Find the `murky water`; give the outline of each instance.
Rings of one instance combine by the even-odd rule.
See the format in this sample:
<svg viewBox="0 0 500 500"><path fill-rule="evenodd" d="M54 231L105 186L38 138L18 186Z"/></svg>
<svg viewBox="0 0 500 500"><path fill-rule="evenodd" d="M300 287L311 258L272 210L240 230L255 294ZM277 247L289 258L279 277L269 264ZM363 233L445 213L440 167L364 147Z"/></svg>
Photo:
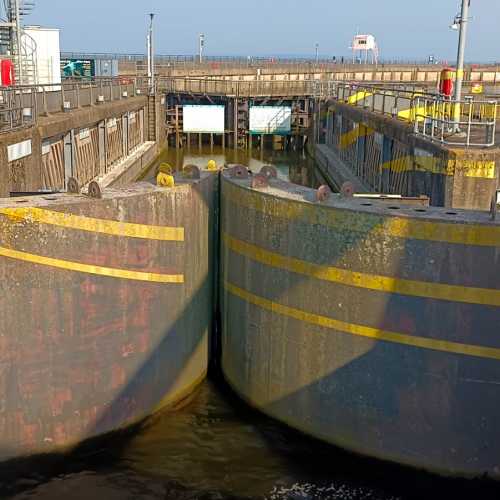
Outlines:
<svg viewBox="0 0 500 500"><path fill-rule="evenodd" d="M263 165L274 165L277 169L279 178L289 180L297 184L317 187L321 184L314 167L314 160L303 151L275 151L268 149L261 150L254 148L251 152L218 147L211 148L206 146L199 148L194 145L190 148L179 149L171 148L164 150L156 163L144 176L144 180L153 181L156 175L156 166L163 162L169 163L174 169L179 170L185 165L193 164L201 168L206 168L209 160L215 160L218 166L229 164L242 164L251 169L254 173L258 173Z"/></svg>
<svg viewBox="0 0 500 500"><path fill-rule="evenodd" d="M343 500L442 499L464 499L499 498L497 485L439 479L428 475L358 457L306 437L256 412L237 399L220 380L203 383L189 404L178 410L157 415L140 429L94 442L68 457L55 456L0 470L0 498L51 500L55 499L90 500L146 499L219 500L258 498L273 500L288 499L297 500L330 499Z"/></svg>
<svg viewBox="0 0 500 500"><path fill-rule="evenodd" d="M195 393L188 404L177 410L156 415L140 427L85 444L69 456L56 455L0 466L0 499L133 500L189 500L270 499L312 500L321 499L350 500L465 499L500 499L500 486L491 482L445 480L427 474L356 456L302 435L248 407L229 390L216 371ZM257 172L263 164L275 164L282 178L289 178L297 183L318 186L312 160L302 153L255 151L250 155L238 152L192 148L190 152L165 151L159 161L165 161L178 168L190 163L205 167L209 159L215 159L220 166L226 163L242 163ZM154 168L147 174L146 179L154 180Z"/></svg>

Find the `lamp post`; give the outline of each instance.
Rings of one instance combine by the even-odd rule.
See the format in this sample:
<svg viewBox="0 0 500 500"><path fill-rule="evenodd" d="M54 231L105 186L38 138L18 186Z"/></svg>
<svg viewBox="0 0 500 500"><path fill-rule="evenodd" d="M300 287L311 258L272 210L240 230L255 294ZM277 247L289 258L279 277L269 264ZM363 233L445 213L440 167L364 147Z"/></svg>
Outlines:
<svg viewBox="0 0 500 500"><path fill-rule="evenodd" d="M152 96L155 92L155 72L154 49L154 36L153 27L154 13L150 13L150 24L149 31L147 39L148 49L148 73L150 92Z"/></svg>
<svg viewBox="0 0 500 500"><path fill-rule="evenodd" d="M199 37L199 63L201 64L203 61L203 52L205 40L205 36L204 34L200 34Z"/></svg>
<svg viewBox="0 0 500 500"><path fill-rule="evenodd" d="M470 0L462 0L461 14L456 17L452 28L456 29L459 28L459 38L457 60L454 100L456 101L454 112L454 131L458 133L460 122L460 103L462 96L462 91L464 75L464 67L465 51L467 35L467 31L469 16Z"/></svg>

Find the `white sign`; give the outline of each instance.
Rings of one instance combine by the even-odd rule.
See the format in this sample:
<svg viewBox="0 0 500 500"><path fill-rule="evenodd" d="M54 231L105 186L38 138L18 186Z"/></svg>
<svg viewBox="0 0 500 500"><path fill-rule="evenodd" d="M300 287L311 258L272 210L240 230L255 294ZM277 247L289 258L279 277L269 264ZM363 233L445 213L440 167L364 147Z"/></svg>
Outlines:
<svg viewBox="0 0 500 500"><path fill-rule="evenodd" d="M183 132L202 133L224 133L225 129L225 107L217 105L183 105Z"/></svg>
<svg viewBox="0 0 500 500"><path fill-rule="evenodd" d="M79 135L79 139L82 140L89 138L90 138L90 129L88 128L82 128L84 129L80 129Z"/></svg>
<svg viewBox="0 0 500 500"><path fill-rule="evenodd" d="M116 129L117 127L117 119L115 118L110 118L112 119L108 119L107 124L107 128L110 130Z"/></svg>
<svg viewBox="0 0 500 500"><path fill-rule="evenodd" d="M46 155L50 153L51 151L51 142L49 141L44 141L42 144L42 155Z"/></svg>
<svg viewBox="0 0 500 500"><path fill-rule="evenodd" d="M11 145L8 146L8 161L11 162L22 158L31 155L32 151L32 140L27 140L22 142Z"/></svg>
<svg viewBox="0 0 500 500"><path fill-rule="evenodd" d="M285 135L291 133L291 122L292 108L285 106L252 106L250 109L250 132L257 134L266 134Z"/></svg>

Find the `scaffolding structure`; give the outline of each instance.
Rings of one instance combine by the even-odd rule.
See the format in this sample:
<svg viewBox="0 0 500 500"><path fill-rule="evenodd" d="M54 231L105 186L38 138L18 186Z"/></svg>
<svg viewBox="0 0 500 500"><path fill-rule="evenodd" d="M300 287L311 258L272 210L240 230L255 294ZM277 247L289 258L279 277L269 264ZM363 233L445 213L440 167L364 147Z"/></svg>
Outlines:
<svg viewBox="0 0 500 500"><path fill-rule="evenodd" d="M7 57L11 59L15 69L16 83L23 85L30 85L36 83L37 79L36 55L37 49L35 40L23 30L23 21L34 10L35 6L34 0L2 0L0 7L2 10L0 20L0 57Z"/></svg>

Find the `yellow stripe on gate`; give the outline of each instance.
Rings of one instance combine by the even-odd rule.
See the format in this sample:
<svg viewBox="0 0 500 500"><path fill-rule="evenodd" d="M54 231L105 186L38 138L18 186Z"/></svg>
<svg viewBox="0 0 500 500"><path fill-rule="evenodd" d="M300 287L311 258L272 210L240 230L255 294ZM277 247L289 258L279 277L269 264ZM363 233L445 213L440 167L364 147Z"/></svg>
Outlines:
<svg viewBox="0 0 500 500"><path fill-rule="evenodd" d="M500 349L427 338L414 336L346 322L327 317L306 312L302 310L289 307L253 294L225 281L225 288L228 292L250 304L254 305L270 312L284 316L309 324L334 330L341 333L419 348L489 359L500 360Z"/></svg>
<svg viewBox="0 0 500 500"><path fill-rule="evenodd" d="M293 221L297 220L313 224L320 224L340 230L365 232L367 237L374 235L456 244L492 247L500 247L500 226L491 224L487 225L467 224L463 223L426 221L392 216L381 216L377 214L366 212L350 213L334 207L322 207L301 201L297 201L256 192L248 188L238 186L230 181L225 179L225 198L240 207L244 207L271 216ZM370 218L374 221L378 218L381 222L370 226ZM360 223L359 230L355 224Z"/></svg>
<svg viewBox="0 0 500 500"><path fill-rule="evenodd" d="M348 102L350 104L355 104L360 101L372 96L373 94L372 92L364 91L360 91L356 93L350 96L349 95Z"/></svg>
<svg viewBox="0 0 500 500"><path fill-rule="evenodd" d="M167 283L180 284L184 283L184 275L171 275L136 271L105 267L57 259L24 252L2 247L0 247L0 256L31 263L38 265L47 266L65 270L113 278L159 283Z"/></svg>
<svg viewBox="0 0 500 500"><path fill-rule="evenodd" d="M29 208L4 208L0 209L0 214L8 217L14 220L22 220L80 230L110 235L143 239L165 241L184 241L184 228L165 227L122 222L110 220L93 218L60 212L44 209L27 207Z"/></svg>
<svg viewBox="0 0 500 500"><path fill-rule="evenodd" d="M260 247L247 243L224 234L224 242L231 251L268 266L288 271L321 280L358 288L417 297L427 298L472 304L495 306L500 307L500 290L471 287L413 280L402 279L380 275L357 272L330 266L324 266L270 252Z"/></svg>

